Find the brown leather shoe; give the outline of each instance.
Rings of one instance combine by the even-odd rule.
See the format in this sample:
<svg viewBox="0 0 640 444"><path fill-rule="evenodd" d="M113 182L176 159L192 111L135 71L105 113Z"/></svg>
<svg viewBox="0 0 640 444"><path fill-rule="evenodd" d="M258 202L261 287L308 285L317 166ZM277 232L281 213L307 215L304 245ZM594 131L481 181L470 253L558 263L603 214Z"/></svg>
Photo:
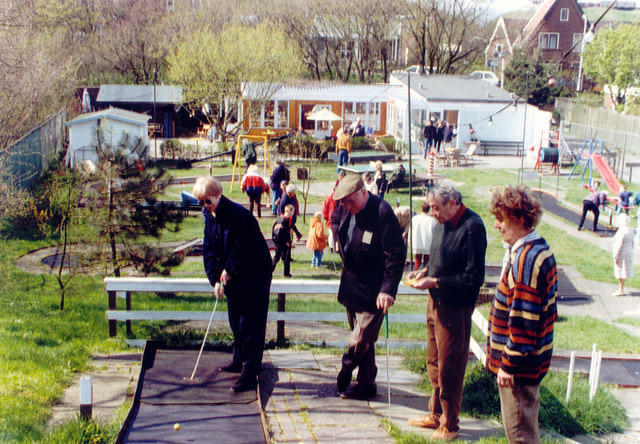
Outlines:
<svg viewBox="0 0 640 444"><path fill-rule="evenodd" d="M439 426L439 421L429 414L419 418L409 418L407 423L411 426L425 428L437 429Z"/></svg>
<svg viewBox="0 0 640 444"><path fill-rule="evenodd" d="M430 439L433 440L442 440L446 442L452 441L458 437L459 433L458 431L450 431L444 426L439 426L433 434Z"/></svg>

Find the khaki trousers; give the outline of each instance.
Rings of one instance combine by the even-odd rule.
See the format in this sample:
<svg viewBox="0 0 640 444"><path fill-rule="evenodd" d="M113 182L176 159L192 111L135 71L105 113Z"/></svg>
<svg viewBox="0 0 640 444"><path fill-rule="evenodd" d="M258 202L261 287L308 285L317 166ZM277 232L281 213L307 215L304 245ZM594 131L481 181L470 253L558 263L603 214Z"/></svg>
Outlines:
<svg viewBox="0 0 640 444"><path fill-rule="evenodd" d="M384 317L382 312L371 313L367 312L358 312L348 309L346 309L349 324L352 330L349 339L349 345L347 351L342 358L342 367L351 372L358 366L357 380L358 384L374 384L377 373L377 368L375 364L375 346Z"/></svg>
<svg viewBox="0 0 640 444"><path fill-rule="evenodd" d="M535 385L519 385L517 384L512 387L499 387L499 392L501 404L501 414L506 434L510 444L540 444L541 442L538 424L538 415L540 403L539 392L539 384Z"/></svg>
<svg viewBox="0 0 640 444"><path fill-rule="evenodd" d="M427 312L427 370L433 392L429 402L429 408L431 415L450 431L457 431L461 406L463 382L468 357L471 327L471 317L474 307L466 307L447 305L428 297Z"/></svg>

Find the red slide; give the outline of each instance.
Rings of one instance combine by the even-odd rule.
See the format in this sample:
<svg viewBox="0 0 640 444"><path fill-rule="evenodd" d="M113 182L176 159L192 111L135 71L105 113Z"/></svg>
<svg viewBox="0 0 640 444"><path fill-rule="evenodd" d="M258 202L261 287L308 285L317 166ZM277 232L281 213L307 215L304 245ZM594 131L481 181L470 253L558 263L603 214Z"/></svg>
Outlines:
<svg viewBox="0 0 640 444"><path fill-rule="evenodd" d="M593 163L597 170L604 180L612 194L615 196L619 195L621 185L615 174L610 167L606 160L599 154L592 154L591 156Z"/></svg>

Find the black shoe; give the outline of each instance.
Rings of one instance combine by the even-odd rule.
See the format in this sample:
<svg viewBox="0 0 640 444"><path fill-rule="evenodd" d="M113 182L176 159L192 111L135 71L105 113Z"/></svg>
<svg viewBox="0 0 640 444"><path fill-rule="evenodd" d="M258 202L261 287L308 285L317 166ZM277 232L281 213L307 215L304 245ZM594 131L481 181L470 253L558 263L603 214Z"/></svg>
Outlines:
<svg viewBox="0 0 640 444"><path fill-rule="evenodd" d="M257 380L248 380L241 377L239 380L234 383L231 389L234 393L240 393L250 391L255 391L257 387Z"/></svg>
<svg viewBox="0 0 640 444"><path fill-rule="evenodd" d="M352 378L352 374L349 370L348 372L343 366L337 377L337 390L339 394L341 394L346 391L349 386Z"/></svg>
<svg viewBox="0 0 640 444"><path fill-rule="evenodd" d="M343 399L366 400L373 398L377 396L377 388L375 384L357 384L339 395Z"/></svg>
<svg viewBox="0 0 640 444"><path fill-rule="evenodd" d="M237 364L232 361L220 367L219 368L218 370L223 372L234 373L241 373L242 369L242 364Z"/></svg>
<svg viewBox="0 0 640 444"><path fill-rule="evenodd" d="M290 278L293 276L290 274L284 274L284 277Z"/></svg>

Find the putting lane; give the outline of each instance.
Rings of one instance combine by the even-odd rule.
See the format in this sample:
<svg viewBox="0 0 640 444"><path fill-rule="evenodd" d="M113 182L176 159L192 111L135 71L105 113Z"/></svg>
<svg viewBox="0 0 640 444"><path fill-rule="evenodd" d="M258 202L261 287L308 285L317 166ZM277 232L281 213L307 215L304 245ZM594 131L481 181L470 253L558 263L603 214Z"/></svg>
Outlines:
<svg viewBox="0 0 640 444"><path fill-rule="evenodd" d="M230 389L238 375L216 371L220 366L231 360L231 353L223 350L204 350L194 380L189 379L197 358L198 349L168 349L159 343L149 341L145 348L139 381L132 406L115 443L160 443L209 442L266 443L265 430L257 391L235 394Z"/></svg>

